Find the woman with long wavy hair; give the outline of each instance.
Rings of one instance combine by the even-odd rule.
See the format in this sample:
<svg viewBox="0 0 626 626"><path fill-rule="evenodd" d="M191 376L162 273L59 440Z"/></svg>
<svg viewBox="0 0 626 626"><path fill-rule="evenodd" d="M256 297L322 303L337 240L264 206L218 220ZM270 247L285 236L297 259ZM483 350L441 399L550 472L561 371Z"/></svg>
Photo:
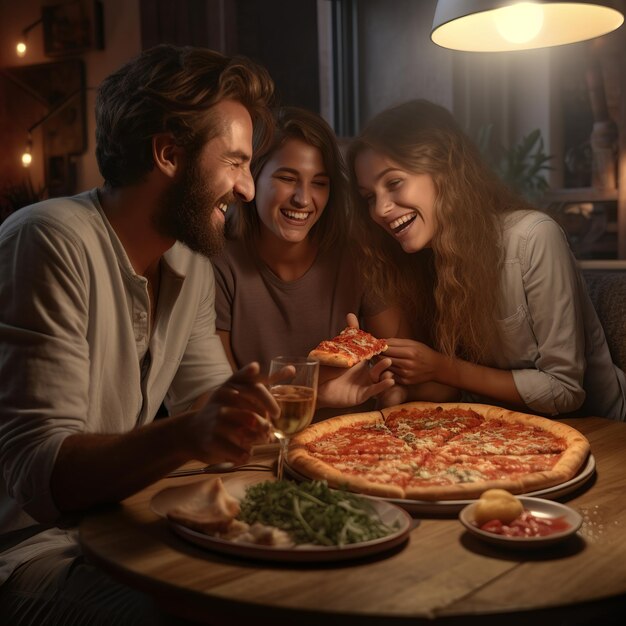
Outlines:
<svg viewBox="0 0 626 626"><path fill-rule="evenodd" d="M397 384L389 393L394 402L411 399L417 384L440 383L458 389L462 399L490 401L552 415L581 411L623 420L626 415L625 374L613 364L602 329L562 230L547 214L534 209L502 183L483 160L476 147L445 108L424 100L414 100L384 111L371 120L347 151L355 202L355 221L368 259L367 274L374 293L403 307L410 314L421 340L391 339L385 356L392 358L391 372Z"/></svg>

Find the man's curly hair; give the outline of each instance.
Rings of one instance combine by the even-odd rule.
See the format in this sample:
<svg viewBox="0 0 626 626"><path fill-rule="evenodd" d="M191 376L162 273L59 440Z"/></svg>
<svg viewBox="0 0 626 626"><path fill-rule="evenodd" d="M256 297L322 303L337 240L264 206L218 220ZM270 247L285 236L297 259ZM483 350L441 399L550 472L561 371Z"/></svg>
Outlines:
<svg viewBox="0 0 626 626"><path fill-rule="evenodd" d="M152 138L159 133L171 133L177 144L193 152L220 132L220 122L210 109L222 100L231 99L239 102L247 108L253 121L258 144L271 132L272 122L269 111L274 89L272 78L263 67L242 56L229 57L205 48L159 45L145 51L105 79L99 87L96 102L96 155L100 171L107 185L111 187L120 187L139 182L154 166L152 155Z"/></svg>

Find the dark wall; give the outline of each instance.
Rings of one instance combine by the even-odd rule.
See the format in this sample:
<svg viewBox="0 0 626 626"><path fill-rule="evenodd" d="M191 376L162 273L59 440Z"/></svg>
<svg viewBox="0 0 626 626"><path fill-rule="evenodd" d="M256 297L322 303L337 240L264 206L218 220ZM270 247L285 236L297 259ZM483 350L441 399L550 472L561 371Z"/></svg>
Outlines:
<svg viewBox="0 0 626 626"><path fill-rule="evenodd" d="M237 0L237 42L238 52L253 58L267 67L275 81L281 104L298 105L319 112L319 78L317 16L316 0L265 0L261 2L254 0Z"/></svg>
<svg viewBox="0 0 626 626"><path fill-rule="evenodd" d="M141 0L142 48L147 48L160 43L205 46L229 54L243 54L264 65L269 71L275 81L279 103L302 106L318 112L320 107L317 15L317 0L226 0L222 2L215 0Z"/></svg>
<svg viewBox="0 0 626 626"><path fill-rule="evenodd" d="M211 3L206 0L141 0L140 4L141 20L141 43L144 50L160 43L209 47L209 20L208 13Z"/></svg>

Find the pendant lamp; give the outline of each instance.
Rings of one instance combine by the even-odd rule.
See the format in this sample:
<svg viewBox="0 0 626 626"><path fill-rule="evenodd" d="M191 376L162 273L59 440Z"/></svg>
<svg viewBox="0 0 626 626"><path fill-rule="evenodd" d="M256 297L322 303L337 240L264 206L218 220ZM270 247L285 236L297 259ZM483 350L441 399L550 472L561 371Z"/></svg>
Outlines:
<svg viewBox="0 0 626 626"><path fill-rule="evenodd" d="M537 1L493 0L438 0L431 35L432 42L440 46L461 51L494 52L521 50L550 47L587 40L606 34L620 27L625 18L612 2L572 1L557 1L549 0Z"/></svg>

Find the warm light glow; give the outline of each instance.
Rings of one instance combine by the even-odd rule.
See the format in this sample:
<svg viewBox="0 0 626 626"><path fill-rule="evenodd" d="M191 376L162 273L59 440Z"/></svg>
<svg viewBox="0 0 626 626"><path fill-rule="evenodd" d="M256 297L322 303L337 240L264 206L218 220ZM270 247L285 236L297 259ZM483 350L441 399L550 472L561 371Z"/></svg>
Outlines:
<svg viewBox="0 0 626 626"><path fill-rule="evenodd" d="M26 44L22 41L21 41L17 44L16 48L16 52L19 57L24 57L26 53L27 49Z"/></svg>
<svg viewBox="0 0 626 626"><path fill-rule="evenodd" d="M562 0L544 0L540 2L521 2L498 0L438 0L431 35L432 42L445 48L464 51L495 52L544 48L588 40L611 32L623 25L624 17L618 10L591 1L577 2Z"/></svg>
<svg viewBox="0 0 626 626"><path fill-rule="evenodd" d="M28 167L31 165L32 161L32 156L30 152L27 151L23 153L21 158L23 167Z"/></svg>
<svg viewBox="0 0 626 626"><path fill-rule="evenodd" d="M493 12L493 17L498 31L503 38L513 43L520 44L528 42L535 38L541 30L543 23L543 11L541 6L537 4L529 2L523 2L511 6L500 9Z"/></svg>

